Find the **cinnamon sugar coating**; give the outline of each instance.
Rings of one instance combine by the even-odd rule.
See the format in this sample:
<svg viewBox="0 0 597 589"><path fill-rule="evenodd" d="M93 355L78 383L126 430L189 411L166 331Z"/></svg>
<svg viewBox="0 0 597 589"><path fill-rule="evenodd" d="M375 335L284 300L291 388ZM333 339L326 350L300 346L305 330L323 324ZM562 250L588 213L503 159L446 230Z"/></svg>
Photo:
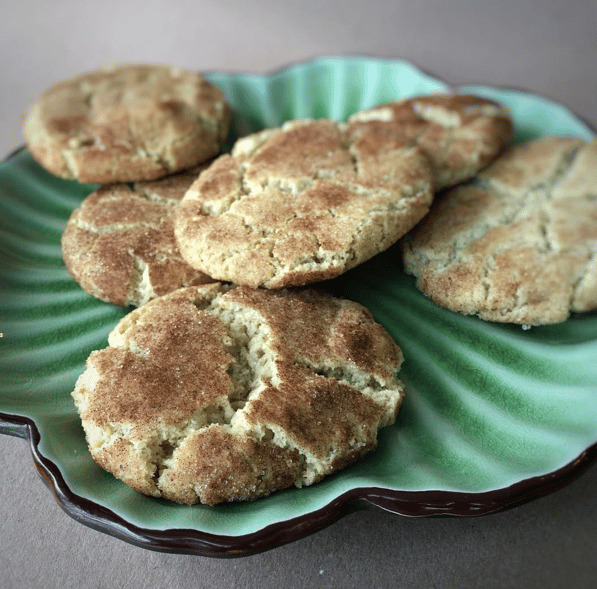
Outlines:
<svg viewBox="0 0 597 589"><path fill-rule="evenodd" d="M173 220L174 210L202 168L198 168L158 180L126 184L107 185L90 194L70 216L61 239L63 259L70 273L86 292L104 301L122 306L141 305L151 299L168 293L178 288L213 281L209 276L193 268L182 259L174 237Z"/></svg>
<svg viewBox="0 0 597 589"><path fill-rule="evenodd" d="M437 201L430 213L403 241L405 270L417 276L417 286L437 304L459 312L476 315L487 320L531 325L557 323L566 320L572 312L586 312L597 308L597 141L588 142L574 137L546 137L513 146L469 183L450 190Z"/></svg>
<svg viewBox="0 0 597 589"><path fill-rule="evenodd" d="M218 154L230 127L230 108L221 91L197 73L176 68L153 65L127 65L104 71L90 72L49 89L32 103L25 114L23 132L29 151L40 164L57 176L89 183L112 183L154 179L195 166Z"/></svg>
<svg viewBox="0 0 597 589"><path fill-rule="evenodd" d="M92 353L73 393L94 460L137 491L187 504L251 500L292 485L309 485L347 465L375 447L379 428L393 423L403 398L403 386L397 376L402 360L402 353L391 337L362 306L315 291L269 291L213 284L179 290L139 308L122 319L109 336L109 347Z"/></svg>
<svg viewBox="0 0 597 589"><path fill-rule="evenodd" d="M380 134L372 127L351 128L331 120L308 120L288 121L282 127L263 131L238 140L230 155L220 156L192 185L179 206L175 216L175 233L182 255L189 264L218 279L254 287L279 288L304 285L334 277L388 248L426 214L433 199L430 162L419 148L407 145L401 136L394 134Z"/></svg>
<svg viewBox="0 0 597 589"><path fill-rule="evenodd" d="M452 186L470 178L492 161L509 142L513 134L513 124L508 110L497 103L476 96L447 93L411 98L406 100L389 102L354 114L348 119L351 126L368 126L376 128L381 132L402 135L406 141L418 145L431 159L434 172L434 184L436 191Z"/></svg>

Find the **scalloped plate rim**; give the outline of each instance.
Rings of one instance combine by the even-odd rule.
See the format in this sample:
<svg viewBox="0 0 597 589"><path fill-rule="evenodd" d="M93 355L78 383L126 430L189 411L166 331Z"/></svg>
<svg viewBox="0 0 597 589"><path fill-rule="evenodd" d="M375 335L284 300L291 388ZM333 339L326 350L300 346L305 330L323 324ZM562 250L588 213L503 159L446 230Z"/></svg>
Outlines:
<svg viewBox="0 0 597 589"><path fill-rule="evenodd" d="M72 518L86 526L137 546L155 551L216 557L234 557L247 556L276 548L309 535L332 524L358 508L359 501L367 507L376 507L397 515L414 518L443 516L464 517L476 517L505 510L555 492L573 481L589 468L597 458L597 442L584 450L576 459L551 473L523 479L507 487L479 493L470 493L451 491L397 491L376 487L356 487L338 496L322 507L297 517L267 525L252 533L236 536L215 534L195 529L171 528L164 530L154 530L133 524L111 510L73 492L65 481L58 465L44 456L39 450L40 434L34 420L28 417L0 412L0 433L28 439L34 463L40 477L53 494L60 507Z"/></svg>
<svg viewBox="0 0 597 589"><path fill-rule="evenodd" d="M43 455L39 448L41 436L34 419L25 415L0 412L0 433L28 439L33 460L39 475L53 494L60 507L71 517L86 526L140 547L163 552L219 557L239 557L266 551L299 539L330 525L360 506L376 507L398 515L410 517L455 516L479 516L511 508L554 492L570 483L588 469L597 459L597 441L586 448L572 461L549 473L522 479L509 486L478 493L451 491L405 491L376 487L356 487L339 495L322 507L293 518L272 523L248 534L235 536L214 534L196 529L170 528L163 530L144 528L133 524L111 510L73 492L66 483L58 464ZM423 77L440 82L452 89L475 87L514 92L540 98L554 105L565 108L569 113L592 132L597 133L590 122L565 105L546 96L517 87L476 83L450 84L408 60L358 55L327 55L305 60L298 60L265 73L212 71L204 71L205 75L215 74L268 78L296 67L332 61L345 62L349 60L374 63L402 64L416 70ZM2 161L8 161L25 147L21 146L7 155Z"/></svg>

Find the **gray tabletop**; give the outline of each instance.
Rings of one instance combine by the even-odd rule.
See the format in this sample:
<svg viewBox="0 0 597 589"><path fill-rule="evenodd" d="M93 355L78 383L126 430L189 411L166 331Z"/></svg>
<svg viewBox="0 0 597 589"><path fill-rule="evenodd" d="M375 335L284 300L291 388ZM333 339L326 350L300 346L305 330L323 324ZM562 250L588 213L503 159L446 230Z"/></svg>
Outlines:
<svg viewBox="0 0 597 589"><path fill-rule="evenodd" d="M405 0L268 1L212 0L186 2L110 0L62 1L23 0L4 4L0 32L0 158L22 144L20 121L25 105L52 84L93 68L125 62L165 62L204 71L265 72L321 55L360 55L408 59L424 70L454 84L477 83L524 88L562 102L597 128L597 1L565 2L528 0L524 2ZM0 435L0 588L74 588L273 587L574 587L594 587L597 580L597 465L592 465L562 489L502 512L474 518L406 518L376 509L355 512L315 534L261 554L234 559L220 559L155 552L139 548L82 525L64 513L37 474L26 440Z"/></svg>

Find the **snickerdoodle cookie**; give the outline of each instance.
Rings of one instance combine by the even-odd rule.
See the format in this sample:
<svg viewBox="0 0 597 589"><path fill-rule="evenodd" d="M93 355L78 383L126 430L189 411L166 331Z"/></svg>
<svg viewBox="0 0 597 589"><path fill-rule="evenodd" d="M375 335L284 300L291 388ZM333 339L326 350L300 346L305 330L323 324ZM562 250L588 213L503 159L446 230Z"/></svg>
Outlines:
<svg viewBox="0 0 597 589"><path fill-rule="evenodd" d="M401 101L394 101L355 113L348 120L351 125L368 125L377 127L379 133L402 133L410 141L420 146L433 162L435 191L440 190L468 179L490 163L510 141L513 133L513 124L508 109L496 103L476 96L447 93L412 98Z"/></svg>
<svg viewBox="0 0 597 589"><path fill-rule="evenodd" d="M218 154L229 129L230 113L228 103L221 91L197 73L171 67L152 65L126 65L103 71L91 72L51 88L35 100L26 112L23 129L28 149L37 161L55 175L88 183L108 183L155 179L199 164Z"/></svg>
<svg viewBox="0 0 597 589"><path fill-rule="evenodd" d="M123 306L143 304L149 300L184 286L212 282L211 278L190 266L182 259L174 238L173 219L174 210L201 169L196 168L191 171L174 175L158 180L126 184L116 184L104 186L89 195L69 217L61 241L63 258L70 273L86 292L104 301Z"/></svg>
<svg viewBox="0 0 597 589"><path fill-rule="evenodd" d="M97 463L139 492L187 504L251 500L285 487L309 485L349 464L376 446L378 428L393 423L403 398L403 386L397 376L402 360L401 349L363 306L313 290L271 290L213 284L182 289L154 300L124 316L109 336L109 347L92 353L73 393L91 452Z"/></svg>
<svg viewBox="0 0 597 589"><path fill-rule="evenodd" d="M435 202L429 215L403 240L405 270L417 276L417 286L437 304L467 314L475 314L486 320L532 325L562 322L572 313L597 309L597 141L588 142L574 137L546 137L513 146L469 183L452 189Z"/></svg>
<svg viewBox="0 0 597 589"><path fill-rule="evenodd" d="M409 144L401 134L379 133L374 126L350 126L335 121L306 119L286 122L282 127L263 131L238 140L230 154L220 156L192 185L177 209L175 217L175 233L182 254L189 264L218 279L254 287L278 288L303 285L334 277L379 253L394 243L426 214L433 199L430 162L420 148Z"/></svg>

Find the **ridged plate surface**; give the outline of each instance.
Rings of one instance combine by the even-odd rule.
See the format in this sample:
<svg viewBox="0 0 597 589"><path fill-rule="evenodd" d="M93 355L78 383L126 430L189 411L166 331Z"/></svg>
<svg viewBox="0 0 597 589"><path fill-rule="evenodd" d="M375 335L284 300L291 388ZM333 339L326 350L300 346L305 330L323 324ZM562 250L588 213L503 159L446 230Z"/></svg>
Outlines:
<svg viewBox="0 0 597 589"><path fill-rule="evenodd" d="M139 495L100 469L90 458L70 393L90 351L106 346L108 333L125 311L87 296L71 278L62 263L59 241L68 215L94 187L58 179L41 169L23 149L0 165L0 379L0 431L29 438L36 466L64 509L81 522L139 545L161 550L231 557L271 548L314 531L361 504L360 499L400 514L417 515L486 513L544 493L560 485L594 457L597 437L597 315L574 316L561 325L529 328L488 323L437 308L415 289L413 279L403 274L395 247L327 285L330 290L366 305L395 338L405 352L403 375L408 395L395 425L380 432L378 449L357 464L309 488L287 490L255 502L215 507L181 506ZM344 119L352 112L391 99L446 90L448 86L405 62L356 58L324 58L296 65L266 76L214 73L207 76L222 88L235 110L232 138L300 116ZM515 90L474 86L456 88L497 100L511 109L516 125L516 141L551 134L593 137L591 129L565 108L541 97Z"/></svg>

